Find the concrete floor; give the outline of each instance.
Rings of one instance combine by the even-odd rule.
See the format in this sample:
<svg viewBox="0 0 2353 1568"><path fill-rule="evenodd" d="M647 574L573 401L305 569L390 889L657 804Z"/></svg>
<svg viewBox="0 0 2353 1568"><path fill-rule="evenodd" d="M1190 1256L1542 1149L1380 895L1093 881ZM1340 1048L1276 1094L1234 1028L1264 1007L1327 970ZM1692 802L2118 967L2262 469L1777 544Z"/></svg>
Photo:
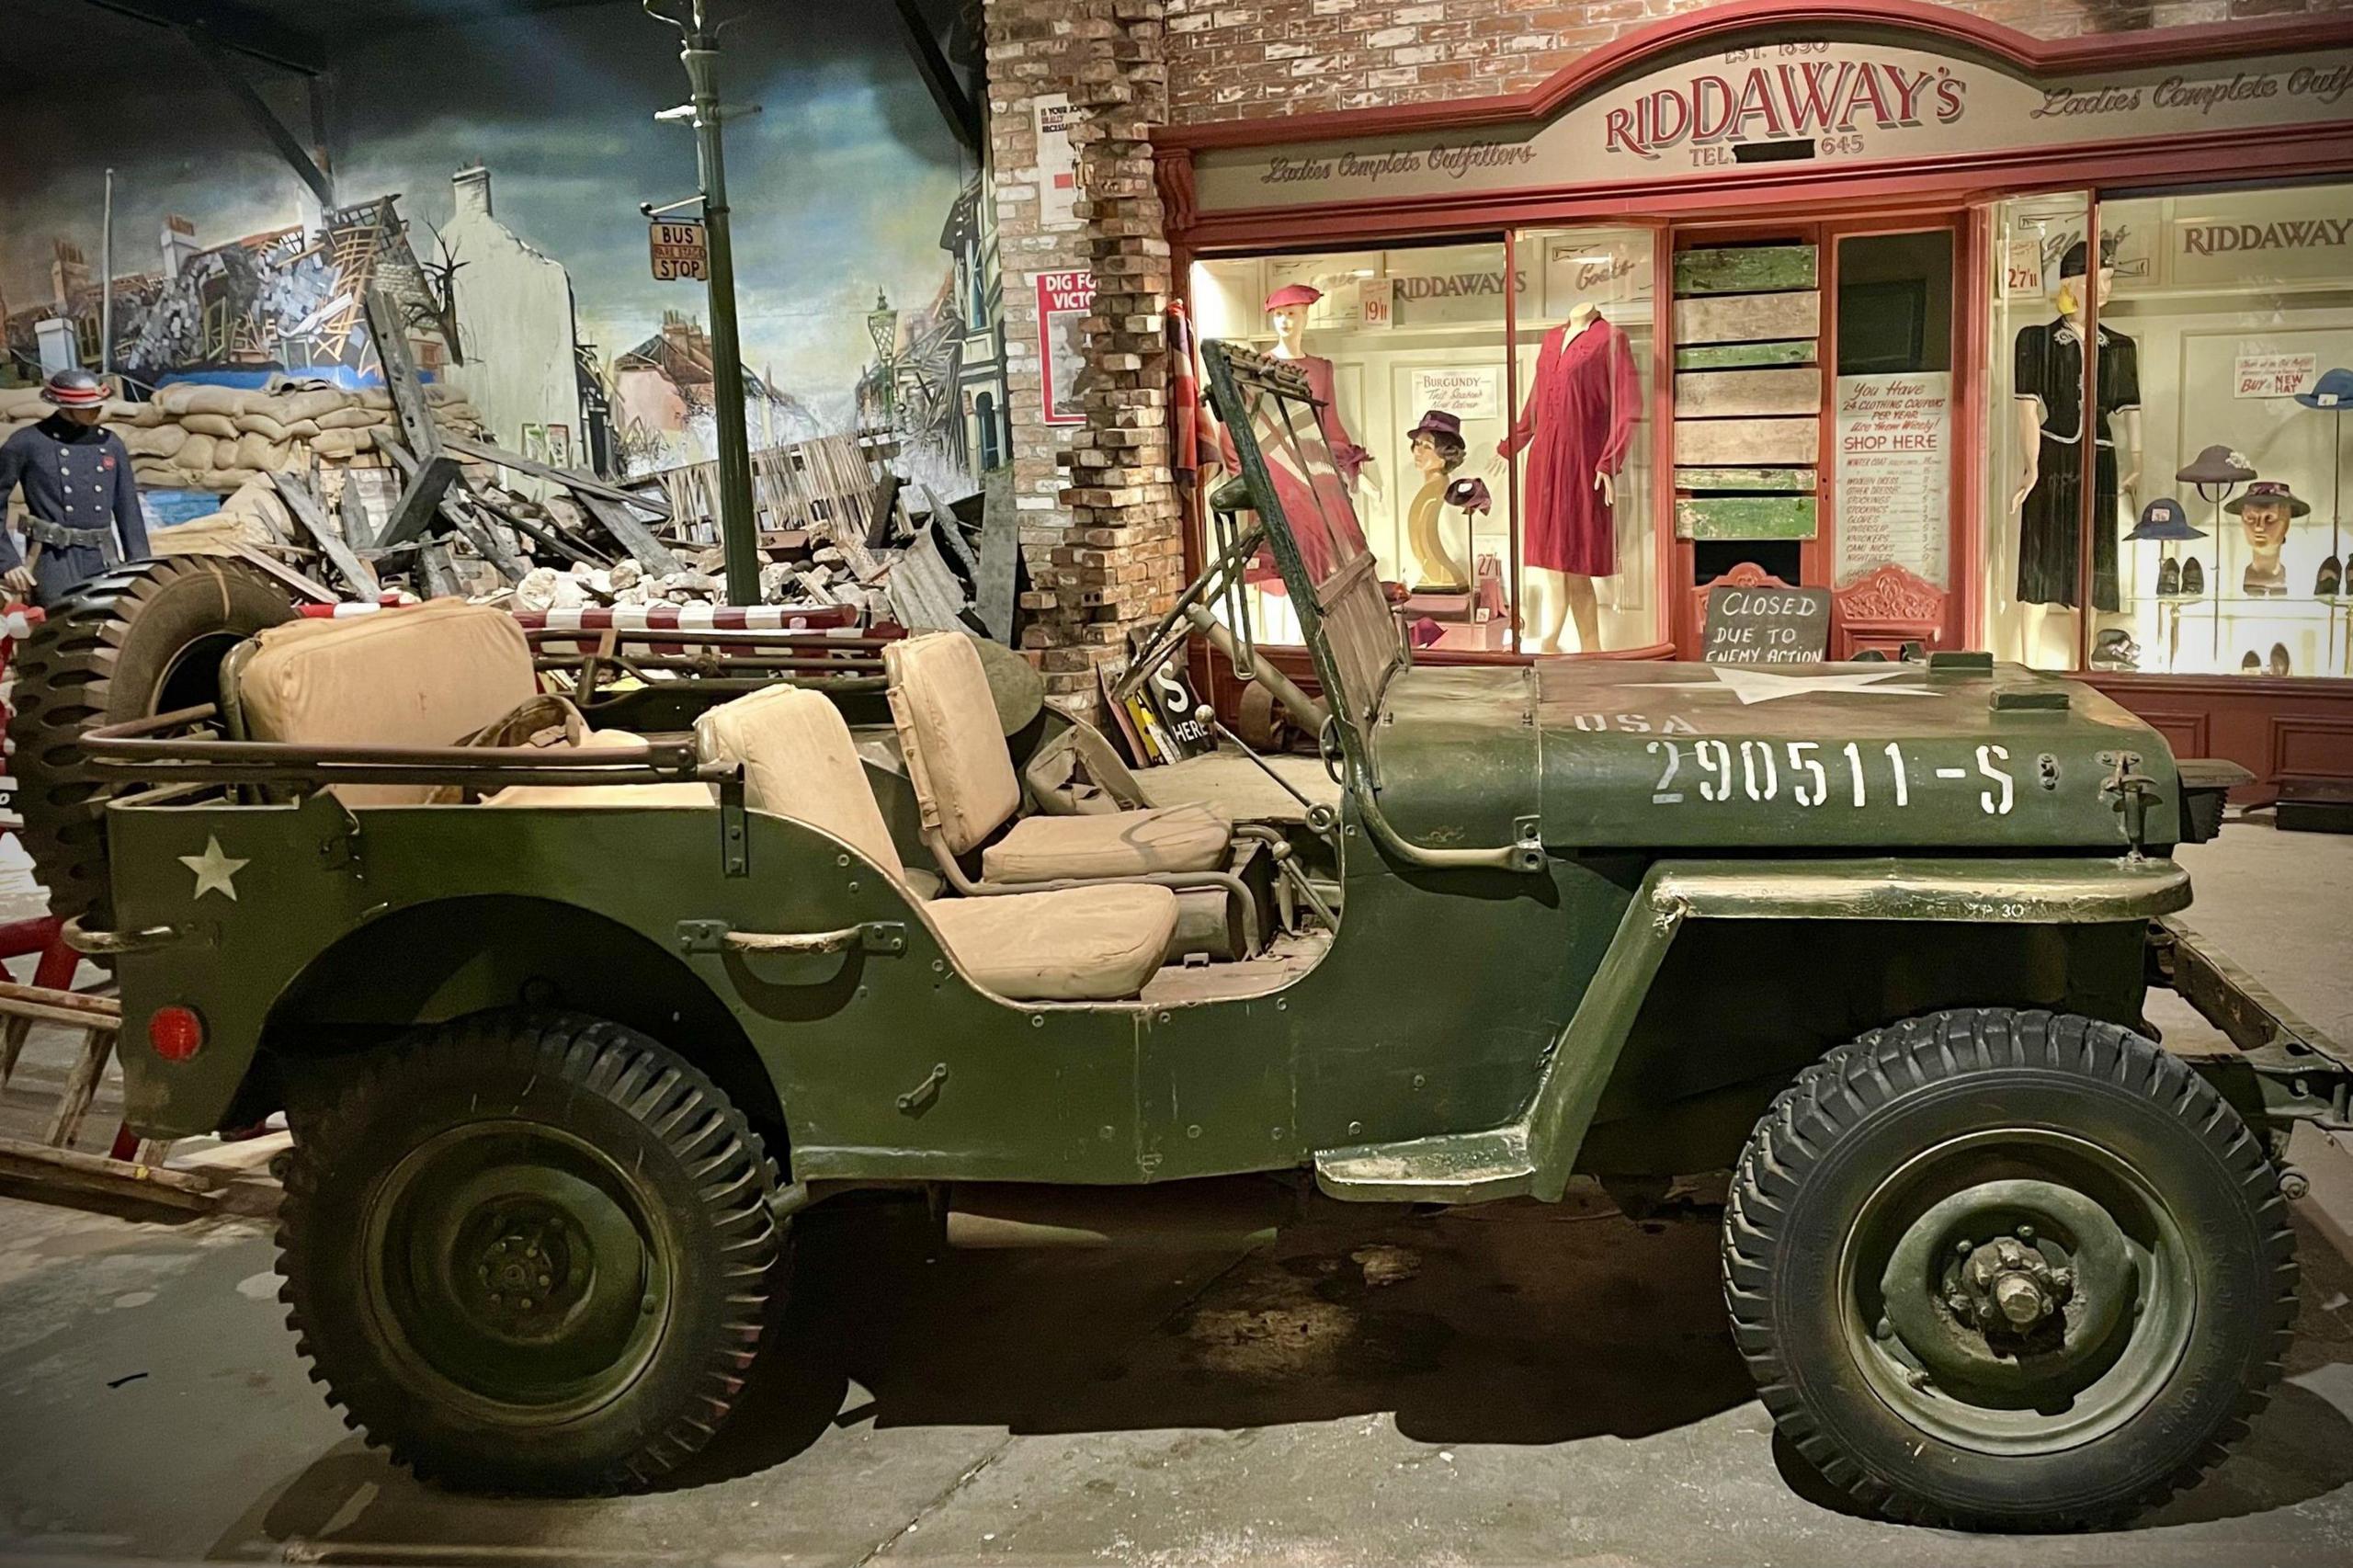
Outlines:
<svg viewBox="0 0 2353 1568"><path fill-rule="evenodd" d="M2346 1564L2353 1553L2353 1269L2303 1225L2304 1297L2287 1383L2238 1454L2202 1485L2121 1536L2025 1540L1957 1537L1856 1518L1775 1439L1725 1335L1711 1223L1637 1226L1594 1199L1372 1225L1342 1212L1250 1256L928 1255L917 1228L880 1212L811 1215L779 1344L721 1446L653 1496L571 1504L472 1499L420 1487L360 1444L317 1397L282 1325L267 1234L248 1221L151 1225L0 1198L0 1552L63 1556L358 1562L1041 1562L1101 1564L1927 1563ZM2353 1040L2353 840L2278 835L2258 820L2185 854L2201 890L2194 921L2316 1025Z"/></svg>

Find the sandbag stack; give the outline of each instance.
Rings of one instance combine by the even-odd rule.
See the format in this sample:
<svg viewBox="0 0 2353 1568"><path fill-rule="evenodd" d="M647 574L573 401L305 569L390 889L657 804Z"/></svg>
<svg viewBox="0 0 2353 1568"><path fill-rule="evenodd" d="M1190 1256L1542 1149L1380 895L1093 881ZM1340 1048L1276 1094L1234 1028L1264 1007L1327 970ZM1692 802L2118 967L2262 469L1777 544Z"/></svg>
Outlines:
<svg viewBox="0 0 2353 1568"><path fill-rule="evenodd" d="M325 467L390 467L377 438L398 440L398 424L390 392L379 388L346 389L312 381L287 381L265 391L180 381L162 388L149 403L108 402L105 418L131 452L135 479L144 488L205 490L228 494L267 472L308 470L313 456ZM435 419L448 433L475 438L483 436L479 412L452 387L437 383L426 389ZM54 412L38 389L0 390L0 440Z"/></svg>

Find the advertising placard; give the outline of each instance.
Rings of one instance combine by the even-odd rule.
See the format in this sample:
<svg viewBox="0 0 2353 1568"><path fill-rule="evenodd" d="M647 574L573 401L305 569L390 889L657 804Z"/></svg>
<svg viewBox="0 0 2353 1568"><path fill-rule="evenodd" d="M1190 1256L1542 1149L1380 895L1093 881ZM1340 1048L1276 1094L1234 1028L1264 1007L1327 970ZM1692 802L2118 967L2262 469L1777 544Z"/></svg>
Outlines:
<svg viewBox="0 0 2353 1568"><path fill-rule="evenodd" d="M1500 368L1483 368L1412 370L1409 380L1409 404L1416 416L1423 411L1434 410L1448 413L1463 421L1497 418L1504 415Z"/></svg>
<svg viewBox="0 0 2353 1568"><path fill-rule="evenodd" d="M2234 365L2234 396L2244 399L2284 398L2307 390L2317 380L2319 366L2316 353L2290 354L2241 351L2235 356Z"/></svg>
<svg viewBox="0 0 2353 1568"><path fill-rule="evenodd" d="M1836 582L1847 583L1883 564L1894 562L1941 589L1949 585L1952 403L1950 372L1936 370L1838 377L1836 427Z"/></svg>
<svg viewBox="0 0 2353 1568"><path fill-rule="evenodd" d="M1083 425L1086 416L1079 399L1085 368L1083 327L1092 307L1097 284L1090 269L1042 272L1037 278L1040 361L1042 374L1041 400L1043 422L1050 426Z"/></svg>

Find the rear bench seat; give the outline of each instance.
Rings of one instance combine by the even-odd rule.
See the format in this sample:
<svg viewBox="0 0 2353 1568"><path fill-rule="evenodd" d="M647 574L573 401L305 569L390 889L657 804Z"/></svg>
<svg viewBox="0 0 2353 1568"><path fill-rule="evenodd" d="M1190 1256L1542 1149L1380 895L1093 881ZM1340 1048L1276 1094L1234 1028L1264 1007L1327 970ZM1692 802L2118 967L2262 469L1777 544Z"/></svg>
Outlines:
<svg viewBox="0 0 2353 1568"><path fill-rule="evenodd" d="M444 599L350 619L302 619L267 630L244 670L238 690L248 733L255 739L313 746L455 747L498 722L540 694L528 642L514 616L497 608ZM699 782L653 785L520 786L489 796L490 805L711 805L710 787ZM331 791L349 807L427 804L437 786L339 784ZM641 744L636 734L591 731L579 744L585 748L607 748Z"/></svg>
<svg viewBox="0 0 2353 1568"><path fill-rule="evenodd" d="M919 903L959 967L983 987L1009 1000L1109 1000L1132 997L1159 968L1178 918L1176 893L1163 886L1130 884L924 903L911 886L842 716L828 699L812 690L776 686L707 710L697 722L699 745L704 759L742 766L749 808L806 823L835 836L881 869L912 902Z"/></svg>

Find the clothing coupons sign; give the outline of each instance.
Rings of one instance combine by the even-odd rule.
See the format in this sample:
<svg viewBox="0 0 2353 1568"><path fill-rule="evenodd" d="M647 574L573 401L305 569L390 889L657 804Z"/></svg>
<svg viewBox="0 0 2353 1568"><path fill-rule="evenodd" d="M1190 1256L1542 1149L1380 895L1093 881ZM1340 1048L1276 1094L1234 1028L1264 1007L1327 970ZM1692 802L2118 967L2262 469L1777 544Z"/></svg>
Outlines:
<svg viewBox="0 0 2353 1568"><path fill-rule="evenodd" d="M706 228L700 221L660 220L650 224L651 272L654 280L706 280L708 249Z"/></svg>
<svg viewBox="0 0 2353 1568"><path fill-rule="evenodd" d="M2307 390L2317 379L2319 366L2316 354L2257 353L2240 352L2234 360L2234 396L2244 399L2285 398Z"/></svg>
<svg viewBox="0 0 2353 1568"><path fill-rule="evenodd" d="M1097 287L1091 269L1044 272L1036 278L1043 422L1050 426L1083 425L1086 415L1079 400L1085 377L1084 324L1091 311Z"/></svg>
<svg viewBox="0 0 2353 1568"><path fill-rule="evenodd" d="M1068 131L1079 112L1071 106L1065 95L1043 96L1034 100L1040 226L1050 231L1074 228L1080 223L1074 211L1079 186L1075 159Z"/></svg>
<svg viewBox="0 0 2353 1568"><path fill-rule="evenodd" d="M1836 467L1837 530L1836 580L1845 584L1892 562L1942 589L1949 585L1952 417L1951 374L1938 371L1841 376L1836 381Z"/></svg>
<svg viewBox="0 0 2353 1568"><path fill-rule="evenodd" d="M1410 372L1408 403L1415 412L1434 410L1448 413L1467 423L1473 420L1499 418L1504 415L1500 368L1475 368L1461 369L1416 369Z"/></svg>
<svg viewBox="0 0 2353 1568"><path fill-rule="evenodd" d="M1816 663L1826 655L1830 613L1830 594L1820 588L1719 586L1711 587L1708 596L1702 646L1703 661L1711 664L1754 665Z"/></svg>

